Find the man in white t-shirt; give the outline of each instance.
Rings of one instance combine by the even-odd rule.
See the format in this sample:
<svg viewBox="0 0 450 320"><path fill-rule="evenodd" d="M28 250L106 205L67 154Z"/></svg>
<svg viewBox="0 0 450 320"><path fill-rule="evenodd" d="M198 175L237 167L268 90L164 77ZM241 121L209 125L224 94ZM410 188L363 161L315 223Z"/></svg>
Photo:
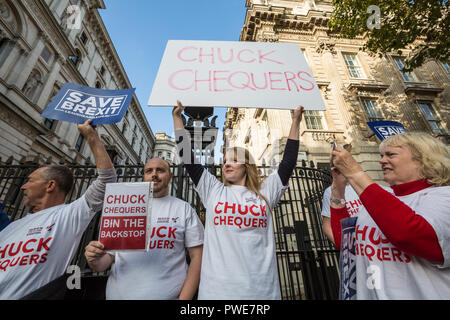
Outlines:
<svg viewBox="0 0 450 320"><path fill-rule="evenodd" d="M101 211L106 183L116 181L116 173L108 154L95 129L90 125L91 119L77 127L87 141L94 155L99 176L80 198L69 204L64 204L65 198L73 184L73 177L71 172L67 167L57 165L41 167L30 174L27 183L21 187L24 197L24 204L32 208L31 214L9 224L5 229L0 232L0 299L21 299L64 274L77 248L82 235L97 211Z"/></svg>
<svg viewBox="0 0 450 320"><path fill-rule="evenodd" d="M167 162L159 158L153 158L148 161L144 168L144 181L154 183L151 219L150 250L146 252L130 251L106 252L103 245L97 241L92 241L86 248L85 256L91 269L97 272L102 272L111 267L106 289L106 299L110 300L127 299L163 300L182 299L192 299L197 290L200 279L200 272L202 257L204 228L194 209L186 202L169 195L169 183L173 175ZM186 261L185 247L187 248L190 258L189 267Z"/></svg>

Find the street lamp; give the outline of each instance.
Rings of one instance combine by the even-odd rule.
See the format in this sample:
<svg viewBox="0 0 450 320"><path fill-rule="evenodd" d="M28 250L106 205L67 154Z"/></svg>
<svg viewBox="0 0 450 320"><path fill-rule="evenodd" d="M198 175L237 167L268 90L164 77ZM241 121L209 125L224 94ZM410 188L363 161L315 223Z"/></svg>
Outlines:
<svg viewBox="0 0 450 320"><path fill-rule="evenodd" d="M206 164L214 164L214 147L215 147L218 130L216 123L217 116L214 116L210 122L209 118L213 115L214 107L186 107L184 111L185 114L188 118L187 123L185 117L182 118L185 129L189 131L191 138L191 147L195 157L199 156L201 161L203 156Z"/></svg>

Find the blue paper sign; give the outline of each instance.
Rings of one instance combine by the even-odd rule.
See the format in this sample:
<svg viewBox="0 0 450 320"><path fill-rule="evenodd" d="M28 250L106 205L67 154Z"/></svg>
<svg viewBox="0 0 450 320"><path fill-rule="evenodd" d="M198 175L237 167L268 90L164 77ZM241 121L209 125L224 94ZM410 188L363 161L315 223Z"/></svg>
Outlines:
<svg viewBox="0 0 450 320"><path fill-rule="evenodd" d="M71 83L67 83L61 89L41 115L42 117L81 124L89 119L93 119L91 125L111 124L120 122L123 117L135 91L135 88L119 90L108 90L93 88Z"/></svg>
<svg viewBox="0 0 450 320"><path fill-rule="evenodd" d="M351 217L341 220L341 226L342 234L341 243L340 264L339 262L341 276L340 283L339 300L356 300L356 266L355 243L355 229L357 217Z"/></svg>
<svg viewBox="0 0 450 320"><path fill-rule="evenodd" d="M407 133L406 129L404 127L401 123L393 121L374 121L370 122L367 122L368 125L380 140L383 140L390 136L403 133Z"/></svg>

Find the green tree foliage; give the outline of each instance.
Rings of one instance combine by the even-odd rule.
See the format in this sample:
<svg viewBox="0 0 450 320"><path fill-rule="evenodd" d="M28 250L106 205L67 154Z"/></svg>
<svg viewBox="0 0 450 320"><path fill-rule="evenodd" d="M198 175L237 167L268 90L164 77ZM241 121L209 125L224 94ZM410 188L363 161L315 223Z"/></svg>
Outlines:
<svg viewBox="0 0 450 320"><path fill-rule="evenodd" d="M417 0L413 1L401 0L333 0L334 10L329 25L331 33L343 38L352 38L363 36L367 39L362 49L378 54L393 53L402 55L404 49L412 49L411 53L406 57L404 71L409 71L422 65L429 58L436 59L446 63L449 59L450 33L449 0ZM378 7L380 15L379 26L376 25L376 11L367 11L372 4Z"/></svg>

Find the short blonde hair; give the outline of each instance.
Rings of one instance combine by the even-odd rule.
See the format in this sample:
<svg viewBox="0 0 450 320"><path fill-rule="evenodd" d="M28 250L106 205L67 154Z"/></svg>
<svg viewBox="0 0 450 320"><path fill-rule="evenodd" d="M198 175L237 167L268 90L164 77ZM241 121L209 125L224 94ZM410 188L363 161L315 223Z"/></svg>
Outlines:
<svg viewBox="0 0 450 320"><path fill-rule="evenodd" d="M422 178L427 180L431 184L435 186L446 186L450 185L450 149L440 140L426 133L420 132L411 132L391 136L382 141L379 148L382 153L386 147L390 146L395 147L407 147L411 152L414 160L418 162L420 166L420 174Z"/></svg>

